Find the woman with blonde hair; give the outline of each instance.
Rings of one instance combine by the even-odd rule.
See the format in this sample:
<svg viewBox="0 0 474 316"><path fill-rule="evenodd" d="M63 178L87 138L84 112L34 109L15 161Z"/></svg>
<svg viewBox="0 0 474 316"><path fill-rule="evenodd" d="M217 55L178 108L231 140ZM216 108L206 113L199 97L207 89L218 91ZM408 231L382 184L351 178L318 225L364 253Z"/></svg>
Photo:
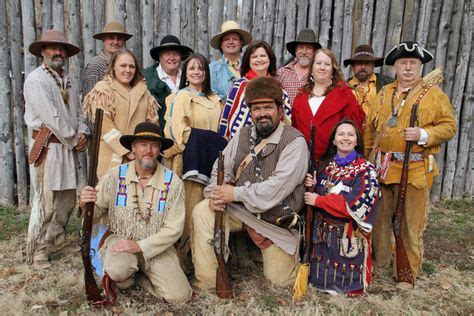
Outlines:
<svg viewBox="0 0 474 316"><path fill-rule="evenodd" d="M148 90L138 65L135 54L127 49L120 49L111 57L111 61L105 75L86 96L84 100L84 110L89 120L93 121L96 108L102 108L104 112L102 127L97 174L100 179L108 169L134 159L133 153L121 145L119 141L120 137L125 134L132 134L136 125L145 121L158 122L157 112L160 107Z"/></svg>

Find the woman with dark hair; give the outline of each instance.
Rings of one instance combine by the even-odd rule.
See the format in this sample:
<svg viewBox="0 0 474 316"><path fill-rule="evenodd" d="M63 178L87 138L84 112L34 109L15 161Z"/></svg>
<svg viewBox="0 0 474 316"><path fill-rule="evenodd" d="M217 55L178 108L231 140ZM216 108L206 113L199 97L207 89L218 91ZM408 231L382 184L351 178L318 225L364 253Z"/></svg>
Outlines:
<svg viewBox="0 0 474 316"><path fill-rule="evenodd" d="M104 112L102 127L97 174L100 179L108 169L134 159L134 154L120 144L119 139L123 134L132 134L137 124L145 121L158 122L157 112L160 107L148 90L140 70L134 53L127 49L119 49L112 57L103 79L97 83L84 99L84 110L90 122L94 120L95 108L102 108Z"/></svg>
<svg viewBox="0 0 474 316"><path fill-rule="evenodd" d="M316 52L312 68L312 73L307 82L295 99L292 110L292 125L303 133L309 144L310 138L311 124L315 125L316 129L317 140L315 148L315 158L320 159L330 143L329 140L330 133L338 122L343 119L349 119L355 122L358 128L362 131L362 124L366 116L358 103L351 90L346 84L339 66L333 53L328 49L319 49Z"/></svg>
<svg viewBox="0 0 474 316"><path fill-rule="evenodd" d="M307 174L305 182L306 187L315 187L314 193L306 192L304 198L305 204L315 206L311 256L310 283L318 289L331 293L342 292L352 296L360 295L365 292L371 280L372 267L371 254L371 233L380 194L375 167L363 157L363 146L361 132L355 123L350 120L341 120L333 129L329 139L329 145L319 165L316 182L313 175Z"/></svg>
<svg viewBox="0 0 474 316"><path fill-rule="evenodd" d="M189 250L189 220L195 205L203 199L203 190L210 180L210 171L217 156L218 145L226 143L224 139L217 134L219 120L223 105L219 96L212 92L210 82L211 81L208 60L201 54L196 53L191 55L184 61L179 90L166 98L167 111L166 116L165 136L174 140L175 144L163 153L165 166L173 170L184 181L186 215L184 231L177 248L183 268L186 272L191 264L187 257Z"/></svg>
<svg viewBox="0 0 474 316"><path fill-rule="evenodd" d="M250 110L245 101L245 88L248 81L257 77L270 76L274 77L276 74L276 57L270 45L264 41L252 41L247 47L242 58L242 64L240 70L241 74L241 78L234 83L228 94L224 109L221 116L219 127L219 134L227 138L231 138L240 128L251 124ZM283 98L284 116L283 121L288 124L291 124L291 108L288 95L284 90L284 94Z"/></svg>

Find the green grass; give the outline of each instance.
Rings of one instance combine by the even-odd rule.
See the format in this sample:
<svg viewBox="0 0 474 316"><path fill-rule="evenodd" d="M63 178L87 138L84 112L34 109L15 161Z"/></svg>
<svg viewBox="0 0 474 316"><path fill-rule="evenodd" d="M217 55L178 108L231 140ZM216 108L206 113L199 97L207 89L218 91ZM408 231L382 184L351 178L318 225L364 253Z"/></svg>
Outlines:
<svg viewBox="0 0 474 316"><path fill-rule="evenodd" d="M7 240L18 235L19 234L27 231L28 227L29 213L19 212L16 208L0 205L0 241Z"/></svg>

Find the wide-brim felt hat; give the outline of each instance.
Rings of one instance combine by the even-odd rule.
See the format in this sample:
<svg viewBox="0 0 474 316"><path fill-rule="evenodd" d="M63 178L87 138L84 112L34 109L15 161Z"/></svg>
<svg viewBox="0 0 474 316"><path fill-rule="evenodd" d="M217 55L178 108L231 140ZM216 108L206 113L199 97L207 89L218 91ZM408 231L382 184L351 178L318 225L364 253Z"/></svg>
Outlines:
<svg viewBox="0 0 474 316"><path fill-rule="evenodd" d="M111 35L118 35L122 36L127 40L134 36L133 35L124 31L124 27L123 24L117 22L111 21L106 24L101 32L97 33L93 35L93 38L101 40L105 37Z"/></svg>
<svg viewBox="0 0 474 316"><path fill-rule="evenodd" d="M423 64L433 60L433 55L427 50L422 47L417 42L413 41L404 41L396 46L389 52L385 58L385 65L393 66L396 60L400 58L415 58L419 59Z"/></svg>
<svg viewBox="0 0 474 316"><path fill-rule="evenodd" d="M247 45L252 39L252 37L250 33L242 29L241 28L239 24L235 21L231 20L225 22L221 25L221 29L219 33L212 37L210 43L212 47L218 50L221 48L221 40L224 35L230 33L237 33L241 37L242 45L243 46Z"/></svg>
<svg viewBox="0 0 474 316"><path fill-rule="evenodd" d="M157 61L159 60L159 55L161 51L168 50L174 50L180 52L182 59L182 60L186 59L188 55L192 54L194 51L190 48L181 44L179 39L175 36L171 35L165 35L160 42L160 46L155 47L150 50L150 54L153 59Z"/></svg>
<svg viewBox="0 0 474 316"><path fill-rule="evenodd" d="M41 40L37 40L33 42L29 45L29 52L34 55L38 57L42 57L41 52L42 48L46 45L54 45L58 44L62 45L65 49L67 53L68 57L74 56L80 52L80 48L68 42L66 38L62 32L55 30L46 30L42 35Z"/></svg>
<svg viewBox="0 0 474 316"><path fill-rule="evenodd" d="M313 30L311 29L304 29L299 32L295 41L287 42L286 47L288 51L291 55L295 56L296 48L298 44L308 44L312 45L316 48L314 49L318 49L322 48L321 44L320 43L316 41L316 36Z"/></svg>
<svg viewBox="0 0 474 316"><path fill-rule="evenodd" d="M122 146L131 151L131 146L134 140L138 139L142 139L155 140L160 142L161 146L160 150L163 151L173 146L174 143L173 140L165 137L160 134L160 129L158 125L151 122L143 122L138 124L135 128L133 135L125 135L121 136L119 140Z"/></svg>
<svg viewBox="0 0 474 316"><path fill-rule="evenodd" d="M356 47L353 54L350 58L343 61L344 66L346 67L349 65L353 65L355 61L356 62L374 62L375 66L375 67L379 67L383 65L383 63L384 57L378 57L374 56L374 52L372 46L364 44Z"/></svg>

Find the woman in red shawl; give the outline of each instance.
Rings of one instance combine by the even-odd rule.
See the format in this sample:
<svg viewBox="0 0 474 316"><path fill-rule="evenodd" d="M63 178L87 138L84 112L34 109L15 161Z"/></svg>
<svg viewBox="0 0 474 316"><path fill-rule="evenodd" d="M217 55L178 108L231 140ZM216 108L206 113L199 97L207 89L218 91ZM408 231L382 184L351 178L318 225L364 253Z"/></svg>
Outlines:
<svg viewBox="0 0 474 316"><path fill-rule="evenodd" d="M311 124L315 124L316 130L315 158L319 160L326 150L328 146L330 135L335 125L343 119L349 119L355 122L358 128L362 131L362 124L365 118L365 114L350 89L346 84L339 66L333 53L328 49L318 49L315 55L312 68L312 74L309 78L307 83L302 89L296 98L292 110L292 125L303 133L309 144L310 138Z"/></svg>

